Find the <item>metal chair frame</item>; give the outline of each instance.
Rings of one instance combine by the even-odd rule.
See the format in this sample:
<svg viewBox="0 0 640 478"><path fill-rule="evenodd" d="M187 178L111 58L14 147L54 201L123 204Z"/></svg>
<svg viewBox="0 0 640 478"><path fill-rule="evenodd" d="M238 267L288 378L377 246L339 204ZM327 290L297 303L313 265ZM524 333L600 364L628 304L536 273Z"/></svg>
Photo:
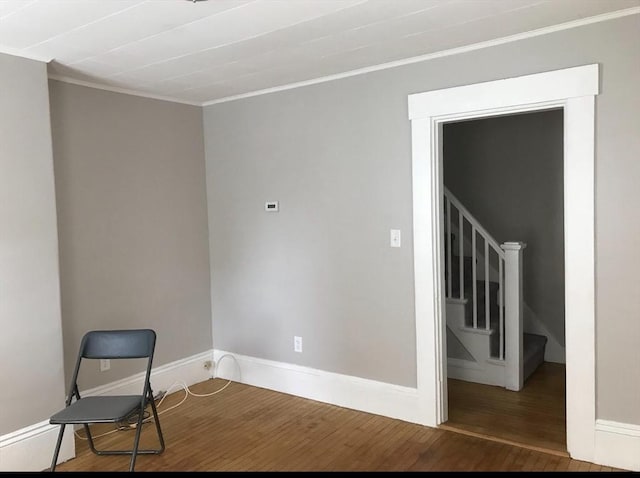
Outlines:
<svg viewBox="0 0 640 478"><path fill-rule="evenodd" d="M50 470L55 471L61 445L66 425L77 424L83 425L91 451L97 455L131 455L129 471L134 471L137 455L160 454L165 450L165 444L150 382L150 376L155 345L156 335L152 329L132 329L130 330L102 330L89 332L83 337L66 401L65 408L50 418L50 424L59 424L60 428ZM83 400L79 392L77 381L82 359L113 359L148 358L143 389L139 403L128 409L126 413L115 416L96 415L88 418L75 419L72 413L69 417L69 408ZM93 423L116 423L121 422L137 411L138 416L133 447L131 450L100 450L96 449L89 425ZM151 406L152 414L155 424L160 446L156 449L139 449L139 444L144 418L144 412L147 405ZM115 396L103 396L101 400L108 400Z"/></svg>

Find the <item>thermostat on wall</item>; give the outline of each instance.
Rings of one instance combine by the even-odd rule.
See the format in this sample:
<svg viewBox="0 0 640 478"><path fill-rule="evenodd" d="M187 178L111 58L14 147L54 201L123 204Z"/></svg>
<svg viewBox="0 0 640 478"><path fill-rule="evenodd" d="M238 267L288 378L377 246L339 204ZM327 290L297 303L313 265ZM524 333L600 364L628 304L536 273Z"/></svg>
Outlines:
<svg viewBox="0 0 640 478"><path fill-rule="evenodd" d="M278 201L270 201L265 203L265 211L270 212L278 212L279 208L279 204Z"/></svg>

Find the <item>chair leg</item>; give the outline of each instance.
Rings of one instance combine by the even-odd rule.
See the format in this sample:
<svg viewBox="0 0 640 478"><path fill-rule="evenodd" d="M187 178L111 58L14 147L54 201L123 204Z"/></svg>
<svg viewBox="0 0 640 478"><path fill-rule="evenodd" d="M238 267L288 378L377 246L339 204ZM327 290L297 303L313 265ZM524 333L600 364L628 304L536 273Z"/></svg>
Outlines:
<svg viewBox="0 0 640 478"><path fill-rule="evenodd" d="M155 401L152 396L150 402L153 414L154 421L156 425L157 432L160 444L160 449L156 452L159 454L163 453L165 449L165 444L160 424L159 417L155 403Z"/></svg>
<svg viewBox="0 0 640 478"><path fill-rule="evenodd" d="M138 452L140 438L143 424L144 416L144 410L145 408L143 403L139 412L133 448L131 453L130 472L134 471L135 464Z"/></svg>
<svg viewBox="0 0 640 478"><path fill-rule="evenodd" d="M56 466L63 437L65 428L65 424L61 424L60 428L55 449L50 470L51 472L55 471Z"/></svg>
<svg viewBox="0 0 640 478"><path fill-rule="evenodd" d="M159 420L159 417L153 396L153 392L149 389L147 400L151 407L160 445L159 450L138 450L141 431L144 420L143 416L145 407L142 407L142 411L139 415L136 430L136 435L132 452L132 456L130 464L130 471L134 471L136 459L138 454L160 454L164 452L165 448L165 443Z"/></svg>
<svg viewBox="0 0 640 478"><path fill-rule="evenodd" d="M95 454L99 455L101 453L95 448L93 438L90 431L90 427L86 422L83 426L88 443L91 451Z"/></svg>

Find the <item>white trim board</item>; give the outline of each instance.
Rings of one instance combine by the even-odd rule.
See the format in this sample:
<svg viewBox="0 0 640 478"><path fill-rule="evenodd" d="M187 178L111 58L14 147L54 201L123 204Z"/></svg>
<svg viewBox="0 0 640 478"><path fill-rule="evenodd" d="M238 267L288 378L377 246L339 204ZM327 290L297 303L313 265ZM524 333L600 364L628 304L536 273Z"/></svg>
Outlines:
<svg viewBox="0 0 640 478"><path fill-rule="evenodd" d="M416 389L314 369L302 366L252 357L214 349L213 354L217 369L216 377L352 409L415 423L421 423L423 417L419 415L420 409L420 392ZM640 426L600 420L596 423L592 422L590 431L592 438L596 432L596 442L595 463L631 470L640 470Z"/></svg>
<svg viewBox="0 0 640 478"><path fill-rule="evenodd" d="M0 472L9 471L41 471L49 468L59 430L59 426L51 424L47 420L5 435L0 436ZM211 371L204 368L204 361L212 360L213 352L209 350L195 355L153 368L151 374L151 381L154 392L165 391L172 392L177 391L181 387L168 389L177 382L183 382L188 386L207 380L212 376ZM110 394L118 395L135 394L141 393L144 379L144 372L81 392L81 396L92 396ZM73 434L68 429L64 435L64 440L58 460L58 464L75 457Z"/></svg>
<svg viewBox="0 0 640 478"><path fill-rule="evenodd" d="M402 386L285 363L236 354L214 349L214 358L216 362L216 376L254 386L352 409L415 423L421 423L420 418L416 411L420 409L417 389ZM223 361L224 356L235 358L234 363Z"/></svg>
<svg viewBox="0 0 640 478"><path fill-rule="evenodd" d="M2 436L0 436L0 472L40 472L50 467L60 426L50 425L48 419L43 421ZM75 457L75 445L72 433L66 433L61 448L57 463L61 463Z"/></svg>
<svg viewBox="0 0 640 478"><path fill-rule="evenodd" d="M595 458L596 462L608 466L634 471L640 471L640 425L626 424L613 421L597 419L595 427L596 429L596 449Z"/></svg>
<svg viewBox="0 0 640 478"><path fill-rule="evenodd" d="M418 394L422 397L425 409L421 416L425 423L435 426L447 420L446 359L446 325L444 314L442 233L442 125L450 121L556 108L564 108L565 288L565 305L567 396L567 448L573 458L593 462L595 442L595 215L594 185L595 96L599 91L599 65L587 65L572 68L410 95L408 99L412 131L412 150L416 340Z"/></svg>

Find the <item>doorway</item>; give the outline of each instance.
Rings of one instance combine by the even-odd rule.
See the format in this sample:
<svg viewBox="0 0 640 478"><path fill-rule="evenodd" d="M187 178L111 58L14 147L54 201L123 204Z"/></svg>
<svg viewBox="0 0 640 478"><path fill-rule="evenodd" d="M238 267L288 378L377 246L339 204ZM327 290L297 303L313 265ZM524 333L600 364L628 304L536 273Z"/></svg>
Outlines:
<svg viewBox="0 0 640 478"><path fill-rule="evenodd" d="M444 237L446 316L450 307L465 309L466 323L461 326L456 318L446 317L447 336L448 420L442 426L452 430L510 442L534 448L566 453L564 319L564 274L563 109L550 109L539 111L443 123L443 183L445 188ZM523 388L517 392L506 390L506 384L495 383L501 369L504 378L504 331L503 286L498 269L498 253L492 248L486 263L489 267L485 280L482 234L488 234L486 240L497 245L511 242L526 243L523 253L523 355L525 376ZM472 321L473 313L477 323L484 324L487 313L490 319L480 331L491 333L489 341L480 342ZM485 284L490 285L491 293L485 296ZM484 232L472 235L472 227Z"/></svg>
<svg viewBox="0 0 640 478"><path fill-rule="evenodd" d="M425 425L438 426L447 420L448 409L446 357L446 333L443 310L445 305L442 289L444 275L442 250L443 224L441 215L443 182L442 173L442 129L445 122L556 108L562 108L564 112L565 282L567 449L572 458L593 461L595 436L595 329L594 190L594 96L598 93L599 75L598 64L416 94L409 97L409 113L412 131L412 157L414 233L414 267L416 330L417 386L421 420Z"/></svg>

